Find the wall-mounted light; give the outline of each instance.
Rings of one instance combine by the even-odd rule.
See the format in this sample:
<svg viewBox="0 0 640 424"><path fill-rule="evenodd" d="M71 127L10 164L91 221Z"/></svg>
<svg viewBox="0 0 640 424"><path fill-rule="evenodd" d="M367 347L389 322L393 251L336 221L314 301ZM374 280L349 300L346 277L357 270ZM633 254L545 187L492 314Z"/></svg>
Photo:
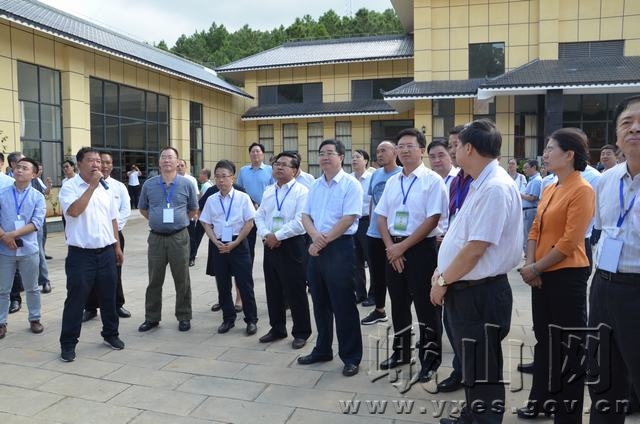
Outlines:
<svg viewBox="0 0 640 424"><path fill-rule="evenodd" d="M423 125L421 128L421 132L426 135L426 126Z"/></svg>

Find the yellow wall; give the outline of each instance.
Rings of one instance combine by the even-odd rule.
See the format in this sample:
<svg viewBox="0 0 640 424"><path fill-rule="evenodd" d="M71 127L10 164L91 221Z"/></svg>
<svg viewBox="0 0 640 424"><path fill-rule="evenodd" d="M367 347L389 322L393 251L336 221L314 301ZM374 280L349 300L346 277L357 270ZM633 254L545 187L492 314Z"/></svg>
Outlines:
<svg viewBox="0 0 640 424"><path fill-rule="evenodd" d="M0 21L0 122L0 129L7 138L4 148L5 153L20 149L20 131L21 113L18 99L17 62L21 61L58 70L61 74L63 131L63 155L73 157L80 147L90 145L90 76L166 95L170 97L170 143L185 157L189 157L189 101L203 103L203 134L205 166L210 167L216 159L225 158L237 161L241 159L239 146L244 142L237 130L243 126L240 117L250 105L242 98L171 76L119 58L71 43L37 31L14 24Z"/></svg>

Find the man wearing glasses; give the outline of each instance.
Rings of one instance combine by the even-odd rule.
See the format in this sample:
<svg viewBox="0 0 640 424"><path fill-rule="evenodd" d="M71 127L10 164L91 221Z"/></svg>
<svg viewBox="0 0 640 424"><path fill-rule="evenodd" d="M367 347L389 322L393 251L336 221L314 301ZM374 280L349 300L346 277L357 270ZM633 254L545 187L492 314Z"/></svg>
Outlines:
<svg viewBox="0 0 640 424"><path fill-rule="evenodd" d="M138 205L141 214L149 220L150 232L148 239L148 254L149 284L146 291L145 304L145 321L137 328L141 332L146 332L159 325L161 319L162 299L162 287L164 282L167 264L169 263L176 290L175 315L179 322L179 331L187 331L191 328L190 321L192 316L189 268L189 253L190 239L187 229L191 219L195 217L198 211L197 194L195 188L188 180L177 173L178 153L174 147L164 147L160 152L159 164L160 175L147 179L143 186Z"/></svg>
<svg viewBox="0 0 640 424"><path fill-rule="evenodd" d="M304 262L307 256L303 253L306 248L305 231L302 225L302 211L307 199L308 189L302 184L296 181L295 177L300 165L295 153L286 151L279 154L272 165L276 184L268 186L263 196L262 202L256 213L257 234L264 243L264 259L263 263L268 310L271 328L269 332L258 340L263 344L287 337L285 304L290 305L293 324L291 332L294 338L291 348L298 349L303 347L311 334L310 315L305 283L306 279Z"/></svg>
<svg viewBox="0 0 640 424"><path fill-rule="evenodd" d="M318 157L323 175L313 183L308 195L308 200L302 216L302 222L313 243L309 246L308 280L314 306L314 313L318 335L314 349L309 355L298 357L298 363L303 365L332 360L333 324L334 315L339 347L339 355L344 363L342 372L344 376L353 376L358 373L362 355L362 342L361 331L353 284L353 273L355 257L354 237L358 226L358 219L362 212L363 191L360 183L341 168L345 153L345 145L337 140L325 140L320 144Z"/></svg>

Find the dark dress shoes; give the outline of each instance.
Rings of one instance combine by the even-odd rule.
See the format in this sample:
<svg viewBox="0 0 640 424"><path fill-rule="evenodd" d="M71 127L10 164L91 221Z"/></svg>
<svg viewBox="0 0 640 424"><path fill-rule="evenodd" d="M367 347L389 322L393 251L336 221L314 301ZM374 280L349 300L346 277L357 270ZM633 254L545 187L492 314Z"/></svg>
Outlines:
<svg viewBox="0 0 640 424"><path fill-rule="evenodd" d="M117 309L117 313L120 318L129 318L131 317L131 313L126 309L124 307L120 307L118 308Z"/></svg>
<svg viewBox="0 0 640 424"><path fill-rule="evenodd" d="M220 310L221 310L221 305L218 303L216 303L212 305L211 310L211 311L216 312Z"/></svg>
<svg viewBox="0 0 640 424"><path fill-rule="evenodd" d="M73 347L62 347L61 352L61 360L65 362L70 362L74 361L76 357L75 348Z"/></svg>
<svg viewBox="0 0 640 424"><path fill-rule="evenodd" d="M294 338L294 340L292 342L292 348L295 349L300 349L306 345L306 340L301 338Z"/></svg>
<svg viewBox="0 0 640 424"><path fill-rule="evenodd" d="M189 263L189 267L191 267L195 266L195 260L190 260Z"/></svg>
<svg viewBox="0 0 640 424"><path fill-rule="evenodd" d="M42 286L41 291L43 294L47 294L51 292L53 290L49 281L46 281Z"/></svg>
<svg viewBox="0 0 640 424"><path fill-rule="evenodd" d="M9 314L18 312L21 308L21 303L18 301L11 301L10 303Z"/></svg>
<svg viewBox="0 0 640 424"><path fill-rule="evenodd" d="M319 355L314 353L310 354L305 356L300 356L297 360L298 364L303 365L308 365L313 364L319 362L326 362L334 360L332 355L326 356Z"/></svg>
<svg viewBox="0 0 640 424"><path fill-rule="evenodd" d="M262 343L268 343L288 337L285 335L286 336L281 336L274 333L273 331L269 331L268 333L259 338L259 342Z"/></svg>
<svg viewBox="0 0 640 424"><path fill-rule="evenodd" d="M139 326L138 331L141 332L145 332L150 330L153 328L157 327L159 324L159 322L155 322L146 320Z"/></svg>
<svg viewBox="0 0 640 424"><path fill-rule="evenodd" d="M431 380L435 374L436 370L430 369L432 370L428 370L423 368L418 375L418 381L421 383L425 383L431 381Z"/></svg>
<svg viewBox="0 0 640 424"><path fill-rule="evenodd" d="M39 334L43 332L44 328L42 324L41 325L40 320L33 320L35 321L30 321L30 330L35 334Z"/></svg>
<svg viewBox="0 0 640 424"><path fill-rule="evenodd" d="M412 360L410 359L404 359L400 360L401 353L397 352L394 352L389 358L385 360L380 363L380 369L384 370L391 369L403 364L407 364Z"/></svg>
<svg viewBox="0 0 640 424"><path fill-rule="evenodd" d="M520 364L517 366L517 370L520 372L529 374L533 374L535 365L534 361L529 363L524 364Z"/></svg>
<svg viewBox="0 0 640 424"><path fill-rule="evenodd" d="M82 318L82 322L86 322L95 318L96 316L97 318L97 311L95 310L84 310Z"/></svg>
<svg viewBox="0 0 640 424"><path fill-rule="evenodd" d="M45 255L45 259L48 260L54 259L53 258L53 257L49 255Z"/></svg>
<svg viewBox="0 0 640 424"><path fill-rule="evenodd" d="M359 371L359 366L355 364L345 364L342 371L343 376L348 377L355 376Z"/></svg>
<svg viewBox="0 0 640 424"><path fill-rule="evenodd" d="M189 331L191 327L190 322L190 320L180 320L179 323L178 329L182 332Z"/></svg>
<svg viewBox="0 0 640 424"><path fill-rule="evenodd" d="M246 329L246 334L249 335L255 335L257 332L257 325L254 323L248 323Z"/></svg>
<svg viewBox="0 0 640 424"><path fill-rule="evenodd" d="M227 322L223 322L218 328L218 333L222 334L226 333L235 326L235 323L232 321L225 321Z"/></svg>
<svg viewBox="0 0 640 424"><path fill-rule="evenodd" d="M444 393L456 391L463 387L461 377L454 373L452 373L449 377L437 384L438 391Z"/></svg>
<svg viewBox="0 0 640 424"><path fill-rule="evenodd" d="M523 419L533 419L537 418L542 411L540 411L532 405L530 404L526 406L518 409L517 410L517 414L518 418ZM545 411L544 414L545 417L551 417L552 413Z"/></svg>

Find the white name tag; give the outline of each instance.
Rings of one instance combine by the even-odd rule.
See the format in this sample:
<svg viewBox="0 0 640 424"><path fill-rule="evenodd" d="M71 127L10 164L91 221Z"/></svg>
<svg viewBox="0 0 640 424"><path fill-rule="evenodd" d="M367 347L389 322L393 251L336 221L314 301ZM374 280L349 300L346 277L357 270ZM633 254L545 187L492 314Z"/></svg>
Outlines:
<svg viewBox="0 0 640 424"><path fill-rule="evenodd" d="M232 227L230 226L225 226L222 228L221 241L224 242L231 242L233 238L233 234Z"/></svg>
<svg viewBox="0 0 640 424"><path fill-rule="evenodd" d="M603 241L600 256L597 267L601 269L609 272L616 273L618 268L618 264L623 244L622 240L606 237Z"/></svg>
<svg viewBox="0 0 640 424"><path fill-rule="evenodd" d="M26 225L24 220L20 219L18 219L14 221L14 226L16 231L17 230L25 226Z"/></svg>
<svg viewBox="0 0 640 424"><path fill-rule="evenodd" d="M174 209L172 208L167 208L163 209L163 223L174 223Z"/></svg>

